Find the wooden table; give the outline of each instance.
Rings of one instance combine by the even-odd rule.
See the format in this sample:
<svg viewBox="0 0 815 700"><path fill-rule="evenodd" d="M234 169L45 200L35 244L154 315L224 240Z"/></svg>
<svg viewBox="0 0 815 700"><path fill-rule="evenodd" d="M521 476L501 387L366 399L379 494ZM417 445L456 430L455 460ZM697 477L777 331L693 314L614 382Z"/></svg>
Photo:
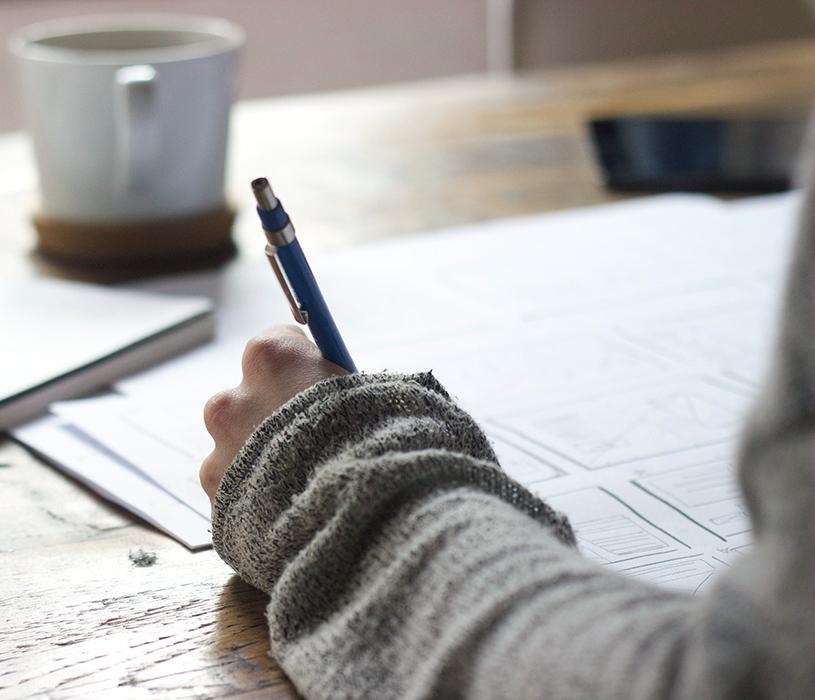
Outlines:
<svg viewBox="0 0 815 700"><path fill-rule="evenodd" d="M309 240L309 248L330 249L419 229L609 201L615 197L602 189L583 127L589 116L646 112L735 112L806 104L815 89L815 42L795 42L666 59L570 69L517 77L466 77L410 85L242 104L236 109L230 167L229 196L242 205L235 232L244 255L261 255L245 182L260 173L269 174ZM0 556L0 696L46 695L50 697L294 697L293 689L268 655L263 596L238 580L213 552L193 554L34 458L16 444L0 441L0 488L2 508ZM0 274L32 274L35 267L27 255L34 238L27 219L35 203L33 169L25 140L19 135L0 137ZM127 556L138 547L158 554L156 565L137 569Z"/></svg>

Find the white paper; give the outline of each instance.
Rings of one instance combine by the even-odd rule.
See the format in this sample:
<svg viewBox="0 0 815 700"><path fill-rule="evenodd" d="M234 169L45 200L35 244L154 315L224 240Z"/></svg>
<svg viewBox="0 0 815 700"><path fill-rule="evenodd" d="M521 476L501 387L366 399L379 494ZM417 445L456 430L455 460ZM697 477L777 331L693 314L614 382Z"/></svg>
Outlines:
<svg viewBox="0 0 815 700"><path fill-rule="evenodd" d="M165 490L204 518L210 518L211 506L209 499L202 489L198 477L198 467L209 450L199 449L194 437L183 433L185 425L175 429L175 414L160 406L142 407L123 397L114 395L85 401L61 402L53 405L52 412L99 444L128 446L126 457L129 464L135 465L144 477ZM172 436L171 442L166 436Z"/></svg>
<svg viewBox="0 0 815 700"><path fill-rule="evenodd" d="M794 194L726 205L707 196L664 196L584 210L481 224L374 245L310 261L357 365L365 370L423 371L430 369L485 428L506 471L570 516L585 554L608 567L658 584L691 591L703 590L718 571L750 547L749 523L734 480L733 446L772 345L774 320L797 203ZM151 480L191 504L191 482L211 444L202 424L202 406L208 395L240 381L240 356L246 340L270 324L290 322L289 312L266 265L261 261L228 268L224 273L165 280L156 288L169 293L208 293L216 304L220 333L215 343L117 384L122 396L65 403L55 409Z"/></svg>
<svg viewBox="0 0 815 700"><path fill-rule="evenodd" d="M54 416L47 416L14 431L15 437L50 462L54 463L102 496L124 507L192 549L200 549L211 545L210 520L193 511L172 495L144 478L140 472L124 462L114 453L89 440L71 425Z"/></svg>

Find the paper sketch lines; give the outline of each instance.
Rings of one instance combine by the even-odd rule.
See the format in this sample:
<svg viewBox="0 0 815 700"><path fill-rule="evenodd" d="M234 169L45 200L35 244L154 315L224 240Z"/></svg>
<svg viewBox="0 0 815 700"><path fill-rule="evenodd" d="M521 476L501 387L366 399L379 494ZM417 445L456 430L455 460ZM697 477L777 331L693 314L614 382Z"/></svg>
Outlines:
<svg viewBox="0 0 815 700"><path fill-rule="evenodd" d="M636 481L632 482L635 487L642 489L642 490L674 510L681 515L708 532L713 536L725 543L727 540L716 532L693 518L686 512L676 506L668 500L649 491Z"/></svg>
<svg viewBox="0 0 815 700"><path fill-rule="evenodd" d="M523 446L522 441L509 438L495 432L488 431L488 436L501 466L508 475L522 483L528 483L532 481L541 481L557 478L565 473L548 462L539 454Z"/></svg>
<svg viewBox="0 0 815 700"><path fill-rule="evenodd" d="M625 515L614 515L573 523L583 551L596 559L610 563L624 561L642 556L672 551L668 543L641 527L632 518Z"/></svg>
<svg viewBox="0 0 815 700"><path fill-rule="evenodd" d="M690 545L677 538L677 537L650 520L635 509L628 503L620 498L615 494L608 490L602 487L597 487L597 490L605 494L619 503L623 507L642 520L647 523L652 527L658 530L671 539L686 548L691 549Z"/></svg>
<svg viewBox="0 0 815 700"><path fill-rule="evenodd" d="M494 418L492 422L569 462L590 470L606 469L650 458L728 441L738 433L748 396L698 376L689 376L637 387L560 407Z"/></svg>
<svg viewBox="0 0 815 700"><path fill-rule="evenodd" d="M653 562L654 556L678 555L691 547L638 511L610 491L602 487L588 487L548 497L547 501L554 507L564 512L571 519L581 551L599 563L610 565L617 565L632 561Z"/></svg>
<svg viewBox="0 0 815 700"><path fill-rule="evenodd" d="M506 431L525 441L534 445L556 456L562 460L566 461L577 467L585 467L582 463L571 457L565 452L557 450L550 445L539 440L536 435L527 433L514 427L511 423L505 423L501 422L497 424Z"/></svg>
<svg viewBox="0 0 815 700"><path fill-rule="evenodd" d="M655 563L637 565L619 570L627 575L643 579L653 583L681 590L689 591L694 594L698 593L715 574L715 567L698 556L666 560Z"/></svg>
<svg viewBox="0 0 815 700"><path fill-rule="evenodd" d="M727 542L729 537L745 534L750 531L749 517L742 502L735 475L729 461L715 460L649 476L639 477L631 482L637 487L675 510L722 541Z"/></svg>

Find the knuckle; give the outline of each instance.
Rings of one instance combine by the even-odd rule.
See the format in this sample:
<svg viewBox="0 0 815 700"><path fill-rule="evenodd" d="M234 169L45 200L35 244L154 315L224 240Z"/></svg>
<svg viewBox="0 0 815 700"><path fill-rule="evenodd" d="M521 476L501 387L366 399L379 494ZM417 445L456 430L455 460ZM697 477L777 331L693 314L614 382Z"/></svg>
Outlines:
<svg viewBox="0 0 815 700"><path fill-rule="evenodd" d="M245 374L256 372L270 372L292 363L302 356L303 350L302 346L304 338L292 335L277 335L269 335L257 336L249 341L243 354L242 365Z"/></svg>
<svg viewBox="0 0 815 700"><path fill-rule="evenodd" d="M235 404L235 398L232 392L227 391L223 391L216 394L209 399L205 405L204 410L204 422L207 429L213 436L220 434L227 425L234 414Z"/></svg>

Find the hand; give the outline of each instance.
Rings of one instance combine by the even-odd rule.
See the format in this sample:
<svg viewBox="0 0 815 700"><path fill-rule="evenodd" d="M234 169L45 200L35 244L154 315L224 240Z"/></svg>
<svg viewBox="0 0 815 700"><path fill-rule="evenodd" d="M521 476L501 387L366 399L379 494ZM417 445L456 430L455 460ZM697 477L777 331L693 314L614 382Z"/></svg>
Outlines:
<svg viewBox="0 0 815 700"><path fill-rule="evenodd" d="M204 409L204 421L208 431L215 441L215 447L202 463L199 476L202 486L212 501L226 471L243 445L258 425L282 405L297 394L321 380L349 373L343 369L324 359L315 345L296 326L280 326L268 330L249 341L243 354L242 363L243 379L237 387L217 393L207 403Z"/></svg>

